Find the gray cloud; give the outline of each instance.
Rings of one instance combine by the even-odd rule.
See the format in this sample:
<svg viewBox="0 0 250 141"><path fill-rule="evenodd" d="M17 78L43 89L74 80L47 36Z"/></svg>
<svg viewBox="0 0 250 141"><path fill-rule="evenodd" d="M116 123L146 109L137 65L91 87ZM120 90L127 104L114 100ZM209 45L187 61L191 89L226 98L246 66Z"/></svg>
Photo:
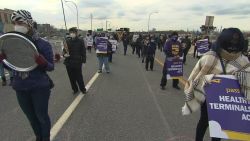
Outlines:
<svg viewBox="0 0 250 141"><path fill-rule="evenodd" d="M197 15L199 15L210 12L216 15L232 15L230 16L237 15L249 15L250 13L250 4L243 4L239 3L241 4L235 4L232 6L231 4L230 8L228 5L212 4L203 5L201 4L192 5L192 6L186 8L185 10L190 11L194 14Z"/></svg>
<svg viewBox="0 0 250 141"><path fill-rule="evenodd" d="M83 8L101 8L105 7L109 6L108 7L115 4L115 1L113 0L82 0L79 4L80 7Z"/></svg>
<svg viewBox="0 0 250 141"><path fill-rule="evenodd" d="M214 11L214 14L219 15L249 15L250 13L250 8L249 7L247 8L239 8L235 7L237 8L231 8L219 9Z"/></svg>
<svg viewBox="0 0 250 141"><path fill-rule="evenodd" d="M118 13L117 11L117 16L120 17L126 16L125 15L125 11L119 11Z"/></svg>
<svg viewBox="0 0 250 141"><path fill-rule="evenodd" d="M250 18L249 16L236 16L231 18L235 19L244 20Z"/></svg>

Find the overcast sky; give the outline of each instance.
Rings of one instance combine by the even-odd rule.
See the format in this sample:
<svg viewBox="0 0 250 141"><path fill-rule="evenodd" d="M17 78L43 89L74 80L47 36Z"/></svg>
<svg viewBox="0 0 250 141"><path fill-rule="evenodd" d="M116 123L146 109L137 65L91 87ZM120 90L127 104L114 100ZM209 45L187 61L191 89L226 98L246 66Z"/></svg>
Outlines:
<svg viewBox="0 0 250 141"><path fill-rule="evenodd" d="M142 30L147 31L149 14L152 12L158 12L151 15L150 25L150 29L154 27L158 30L176 30L180 29L189 30L197 30L203 23L204 25L206 16L215 16L214 24L217 28L224 27L237 27L241 29L250 31L250 0L72 0L77 4L79 11L79 24L81 29L90 29L90 14L92 13L94 18L93 21L93 29L103 27L105 29L106 19L109 21L107 26L113 28L128 27L134 31ZM7 8L15 10L22 9L30 11L34 19L39 23L48 23L60 28L64 28L63 12L62 11L61 0L0 0L0 9ZM63 0L64 4L66 19L68 27L76 26L76 9L72 3Z"/></svg>

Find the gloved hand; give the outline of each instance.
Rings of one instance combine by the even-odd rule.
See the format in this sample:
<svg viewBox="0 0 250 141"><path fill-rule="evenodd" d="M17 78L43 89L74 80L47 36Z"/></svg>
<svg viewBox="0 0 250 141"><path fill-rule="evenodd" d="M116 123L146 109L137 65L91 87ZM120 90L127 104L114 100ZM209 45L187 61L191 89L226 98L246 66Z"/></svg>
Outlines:
<svg viewBox="0 0 250 141"><path fill-rule="evenodd" d="M48 62L42 55L35 55L35 61L39 66L43 66L43 67L47 66Z"/></svg>
<svg viewBox="0 0 250 141"><path fill-rule="evenodd" d="M5 58L6 60L6 56L5 53L1 52L3 53L0 53L0 64Z"/></svg>

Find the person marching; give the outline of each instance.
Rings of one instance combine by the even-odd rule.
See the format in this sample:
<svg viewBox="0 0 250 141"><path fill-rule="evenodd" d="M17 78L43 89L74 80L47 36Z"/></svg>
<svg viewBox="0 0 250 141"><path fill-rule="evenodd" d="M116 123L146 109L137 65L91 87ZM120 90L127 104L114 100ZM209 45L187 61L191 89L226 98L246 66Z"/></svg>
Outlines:
<svg viewBox="0 0 250 141"><path fill-rule="evenodd" d="M83 62L85 65L86 61L86 50L85 45L83 40L78 38L77 33L78 33L76 28L70 28L69 31L71 39L66 40L66 45L64 48L64 55L62 56L69 55L65 58L64 62L70 81L71 87L73 91L73 94L77 94L79 92L79 88L84 95L86 92L86 90L83 78L82 71L82 66Z"/></svg>
<svg viewBox="0 0 250 141"><path fill-rule="evenodd" d="M87 45L87 49L90 54L91 52L91 51L93 44L93 38L88 32L86 38Z"/></svg>
<svg viewBox="0 0 250 141"><path fill-rule="evenodd" d="M101 35L100 37L96 37L96 51L97 57L99 62L98 73L102 73L102 68L104 64L104 67L106 71L106 73L110 73L109 60L109 54L108 54L111 50L112 52L112 44L109 42L107 37L105 37L105 34ZM105 41L106 39L105 44L104 46L108 46L107 47L105 50L101 50L99 47L99 43L98 40L102 40L101 38L106 38L104 39ZM101 45L102 47L103 45L103 44Z"/></svg>
<svg viewBox="0 0 250 141"><path fill-rule="evenodd" d="M182 45L183 49L183 63L186 64L186 57L190 48L191 48L191 40L187 37L189 36L185 36L185 39L181 41L183 42L181 42L183 46Z"/></svg>
<svg viewBox="0 0 250 141"><path fill-rule="evenodd" d="M153 37L149 40L151 41L149 43L146 47L145 45L146 49L145 47L146 59L145 68L148 72L148 68L150 62L150 70L153 71L154 61L155 53L157 44L156 43L156 42Z"/></svg>
<svg viewBox="0 0 250 141"><path fill-rule="evenodd" d="M160 34L162 35L159 35L158 40L158 48L162 53L164 44L166 42L166 38L165 38L164 34Z"/></svg>
<svg viewBox="0 0 250 141"><path fill-rule="evenodd" d="M115 40L114 36L112 34L110 37L109 35L108 46L108 59L110 63L112 63L113 53L115 53L116 49L117 49L117 40ZM111 42L112 40L115 41L116 41L116 42L116 44L115 42L113 46L113 43ZM114 47L114 50L113 48Z"/></svg>
<svg viewBox="0 0 250 141"><path fill-rule="evenodd" d="M167 77L166 79L167 71L167 58L169 57L173 57L177 59L179 59L182 55L182 49L181 44L178 40L178 34L177 32L173 32L171 35L170 39L165 43L164 48L163 50L166 56L164 65L163 69L162 74L161 84L160 85L162 90L164 90L167 83ZM172 83L173 88L180 90L180 89L179 85L178 87L179 79L173 79L173 85Z"/></svg>
<svg viewBox="0 0 250 141"><path fill-rule="evenodd" d="M127 47L129 43L129 37L126 32L122 35L124 36L122 38L124 49L124 54L126 57L127 51Z"/></svg>
<svg viewBox="0 0 250 141"><path fill-rule="evenodd" d="M39 53L39 55L35 55L35 61L39 66L33 70L29 72L20 72L14 71L13 76L13 81L12 86L16 93L17 98L19 105L24 113L28 119L34 132L36 137L36 141L50 141L50 133L51 125L50 118L48 114L48 104L51 91L50 89L54 86L51 80L46 72L55 70L54 69L53 56L53 52L50 43L40 38L37 33L33 28L33 19L29 11L23 10L18 10L13 12L11 16L11 20L14 24L14 28L15 32L22 34L34 42ZM0 56L6 56L3 52Z"/></svg>
<svg viewBox="0 0 250 141"><path fill-rule="evenodd" d="M143 43L141 53L142 58L142 62L143 64L146 56L146 51L147 45L148 47L150 42L149 35L145 35L143 41L142 40Z"/></svg>
<svg viewBox="0 0 250 141"><path fill-rule="evenodd" d="M200 118L196 128L196 132L195 141L203 141L204 136L208 126L208 115L207 110L206 99L204 91L204 76L210 74L214 74L235 75L238 79L243 81L239 81L243 93L247 92L249 96L244 95L248 101L250 100L249 93L249 89L250 85L249 81L250 65L249 61L246 56L242 55L244 48L244 38L242 32L237 28L228 28L223 30L212 47L212 51L207 52L197 63L190 75L187 83L186 83L184 91L185 95L185 103L182 109L182 115L188 115L200 109L201 110L200 114ZM221 139L212 137L211 141L220 141ZM240 79L245 76L244 80Z"/></svg>
<svg viewBox="0 0 250 141"><path fill-rule="evenodd" d="M143 38L142 40L142 36L140 33L139 36L136 40L135 47L136 45L136 53L140 59L141 56L141 52L143 44L142 45Z"/></svg>
<svg viewBox="0 0 250 141"><path fill-rule="evenodd" d="M197 35L193 40L192 43L194 45L193 54L193 58L197 58L197 47L196 43L198 39Z"/></svg>

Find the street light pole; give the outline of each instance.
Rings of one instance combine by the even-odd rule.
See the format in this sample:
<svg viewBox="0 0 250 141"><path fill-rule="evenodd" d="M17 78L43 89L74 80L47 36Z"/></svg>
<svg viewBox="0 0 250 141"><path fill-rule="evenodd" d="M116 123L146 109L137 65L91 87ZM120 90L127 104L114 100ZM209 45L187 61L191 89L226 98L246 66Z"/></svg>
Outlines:
<svg viewBox="0 0 250 141"><path fill-rule="evenodd" d="M109 22L110 25L110 21L106 20L106 32L107 30L107 23Z"/></svg>
<svg viewBox="0 0 250 141"><path fill-rule="evenodd" d="M62 7L64 18L65 28L67 33L67 28L65 16L64 10L63 1L61 0Z"/></svg>
<svg viewBox="0 0 250 141"><path fill-rule="evenodd" d="M149 14L148 23L148 34L149 32L149 28L150 18L152 14L157 13L159 12L152 12Z"/></svg>
<svg viewBox="0 0 250 141"><path fill-rule="evenodd" d="M76 3L72 1L66 1L64 2L69 2L73 3L76 8L77 12L77 28L79 31L79 27L78 16L78 8Z"/></svg>
<svg viewBox="0 0 250 141"><path fill-rule="evenodd" d="M92 30L92 24L93 16L91 12L90 16L91 20L91 32Z"/></svg>

